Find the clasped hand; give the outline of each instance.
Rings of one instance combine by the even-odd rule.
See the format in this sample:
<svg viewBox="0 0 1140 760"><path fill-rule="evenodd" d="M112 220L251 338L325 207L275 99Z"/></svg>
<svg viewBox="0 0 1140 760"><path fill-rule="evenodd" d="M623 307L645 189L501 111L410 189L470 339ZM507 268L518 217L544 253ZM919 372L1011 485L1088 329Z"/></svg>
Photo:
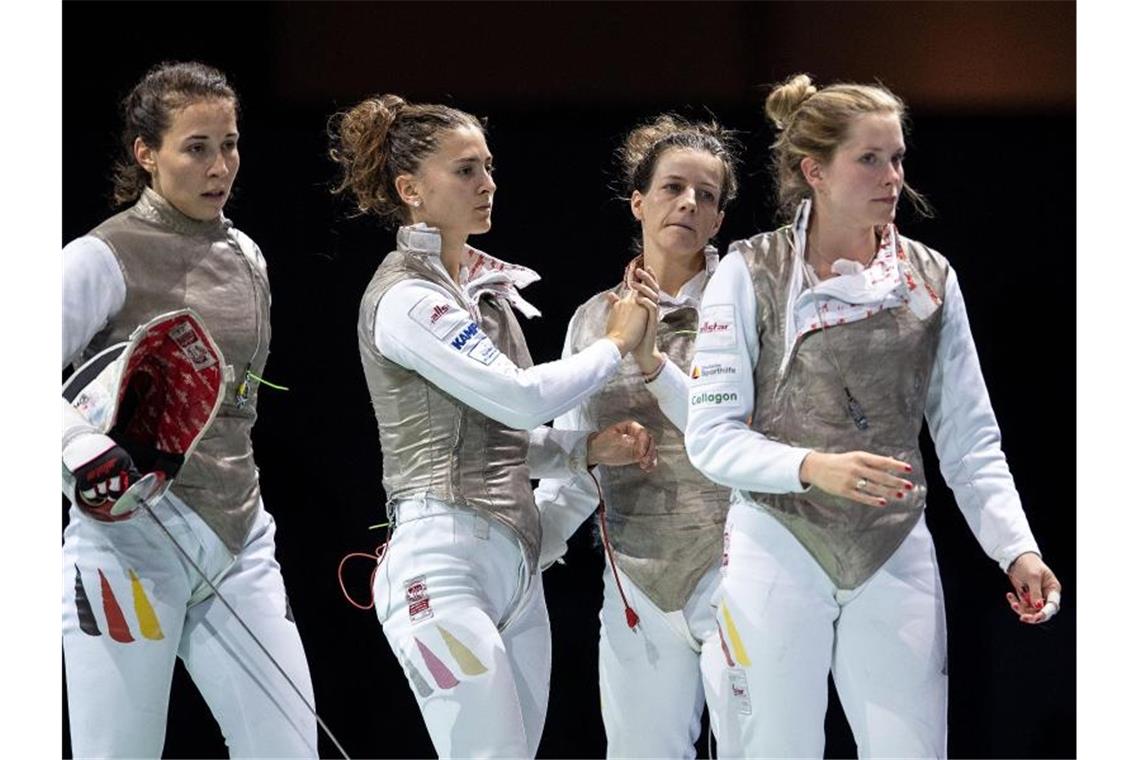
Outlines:
<svg viewBox="0 0 1140 760"><path fill-rule="evenodd" d="M617 344L623 356L631 351L643 374L652 374L666 358L657 348L656 342L659 307L660 288L652 269L642 264L640 256L627 267L620 296L610 291L605 295L612 308L607 325L607 335Z"/></svg>

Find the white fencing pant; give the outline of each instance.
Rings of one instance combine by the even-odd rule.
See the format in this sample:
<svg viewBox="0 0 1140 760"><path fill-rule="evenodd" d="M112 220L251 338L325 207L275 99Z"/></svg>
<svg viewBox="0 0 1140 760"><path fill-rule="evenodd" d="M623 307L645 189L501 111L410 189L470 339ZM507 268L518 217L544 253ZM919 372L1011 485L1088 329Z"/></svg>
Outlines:
<svg viewBox="0 0 1140 760"><path fill-rule="evenodd" d="M622 572L622 588L640 620L636 632L629 628L611 568L605 567L603 607L600 614L599 669L602 713L607 739L607 758L695 758L705 697L700 666L702 642L709 642L719 657L719 646L716 642L713 599L720 582L719 564L713 566L700 580L682 610L664 613Z"/></svg>
<svg viewBox="0 0 1140 760"><path fill-rule="evenodd" d="M706 679L715 684L708 699L721 757L823 757L829 669L862 757L945 757L947 700L946 632L943 597L932 540L923 516L892 556L871 578L853 590L839 590L789 530L755 506L734 502L726 524L727 565L716 618L721 656L702 659Z"/></svg>
<svg viewBox="0 0 1140 760"><path fill-rule="evenodd" d="M413 690L437 754L441 757L535 757L547 711L551 665L551 635L540 575L529 573L519 539L500 522L428 497L399 501L393 508L396 527L374 580L375 606L385 635Z"/></svg>
<svg viewBox="0 0 1140 760"><path fill-rule="evenodd" d="M181 658L221 729L232 757L317 757L316 718L150 516L142 511L126 522L102 523L80 515L73 505L63 540L63 637L72 746L74 757L159 757L163 749L170 688L175 658ZM152 510L227 599L313 705L312 686L303 647L287 601L280 568L274 557L275 521L261 506L244 547L235 559L212 530L184 503L168 492Z"/></svg>

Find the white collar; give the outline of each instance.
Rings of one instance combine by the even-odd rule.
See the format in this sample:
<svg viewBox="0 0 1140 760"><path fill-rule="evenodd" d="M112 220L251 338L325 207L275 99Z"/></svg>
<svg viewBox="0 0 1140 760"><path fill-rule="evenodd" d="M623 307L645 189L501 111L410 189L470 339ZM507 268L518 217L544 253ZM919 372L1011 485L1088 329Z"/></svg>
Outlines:
<svg viewBox="0 0 1140 760"><path fill-rule="evenodd" d="M664 307L678 308L685 306L698 307L705 287L709 278L713 275L720 261L720 256L715 246L709 244L703 249L704 259L704 267L682 285L676 296L663 291L660 294L660 304Z"/></svg>
<svg viewBox="0 0 1140 760"><path fill-rule="evenodd" d="M503 295L516 309L529 318L542 315L540 311L521 296L517 291L541 279L537 272L525 266L510 263L492 256L469 245L465 249L459 272L459 288L474 303L485 293ZM442 245L441 236L438 229L422 223L400 227L397 233L397 248L401 250L430 256L442 267L440 256Z"/></svg>
<svg viewBox="0 0 1140 760"><path fill-rule="evenodd" d="M807 236L812 206L811 198L805 198L798 208L792 225L794 257L785 306L784 352L780 370L781 375L787 369L795 344L804 333L811 331L797 322L798 310L802 303L818 298L825 302L834 299L839 303L852 304L873 304L888 303L892 307L902 303L906 288L901 271L901 263L897 257L898 243L897 231L894 224L888 224L883 230L881 242L870 265L866 268L854 261L841 260L842 264L833 264L833 271L842 272L840 276L819 282L811 291L806 258Z"/></svg>

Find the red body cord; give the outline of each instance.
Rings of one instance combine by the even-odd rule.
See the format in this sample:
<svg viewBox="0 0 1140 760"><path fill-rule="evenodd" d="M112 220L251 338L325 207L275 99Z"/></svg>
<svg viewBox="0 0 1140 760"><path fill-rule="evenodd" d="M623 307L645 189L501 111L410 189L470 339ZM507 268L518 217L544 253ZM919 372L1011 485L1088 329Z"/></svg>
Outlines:
<svg viewBox="0 0 1140 760"><path fill-rule="evenodd" d="M624 607L627 624L631 630L635 630L639 622L639 617L629 604L618 574L611 544L609 540L606 522L605 504L600 486L593 473L588 471L598 491L599 499L599 521L601 529L603 544Z"/></svg>

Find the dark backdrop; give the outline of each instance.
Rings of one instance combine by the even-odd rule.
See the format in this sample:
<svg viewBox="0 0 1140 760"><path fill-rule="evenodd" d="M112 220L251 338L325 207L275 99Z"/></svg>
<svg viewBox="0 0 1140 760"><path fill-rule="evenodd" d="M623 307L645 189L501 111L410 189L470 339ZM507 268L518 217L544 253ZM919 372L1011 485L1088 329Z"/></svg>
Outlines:
<svg viewBox="0 0 1140 760"><path fill-rule="evenodd" d="M110 164L116 145L116 102L151 64L166 59L200 59L225 69L243 97L242 170L226 214L262 245L274 290L272 353L266 375L291 391L263 390L255 441L265 502L278 521L278 555L311 667L319 712L354 756L429 756L432 751L412 695L372 613L354 610L341 597L335 569L345 552L373 549L381 537L366 527L383 521L379 447L356 347L355 325L359 296L393 237L370 221L346 218L346 205L330 198L324 132L327 115L371 93L395 92L414 100L442 101L488 117L499 186L493 230L472 244L538 270L545 278L525 293L545 314L524 326L536 361L556 359L574 306L619 278L634 230L626 207L612 192L612 153L624 129L665 109L716 117L746 134L744 186L721 231L720 245L772 227L771 191L764 166L770 130L760 117L765 86L802 70L829 81L881 79L909 101L914 111L907 178L936 204L937 218L922 221L903 211L902 231L943 251L958 271L1009 462L1045 557L1065 584L1065 610L1046 627L1020 626L1003 601L1008 581L978 547L927 455L931 478L928 513L942 568L949 622L950 751L953 756L1075 756L1075 64L1075 5L1067 3L724 3L394 4L277 3L121 4L65 2L63 10L63 242L82 234L109 214ZM573 540L568 564L545 575L554 639L552 694L540 756L591 757L605 752L595 675L602 564L585 528ZM179 667L171 702L166 754L173 757L224 756L225 747L205 705ZM828 721L828 756L851 756L855 748L833 695ZM351 574L350 587L366 594L367 563ZM322 755L335 754L322 736Z"/></svg>

